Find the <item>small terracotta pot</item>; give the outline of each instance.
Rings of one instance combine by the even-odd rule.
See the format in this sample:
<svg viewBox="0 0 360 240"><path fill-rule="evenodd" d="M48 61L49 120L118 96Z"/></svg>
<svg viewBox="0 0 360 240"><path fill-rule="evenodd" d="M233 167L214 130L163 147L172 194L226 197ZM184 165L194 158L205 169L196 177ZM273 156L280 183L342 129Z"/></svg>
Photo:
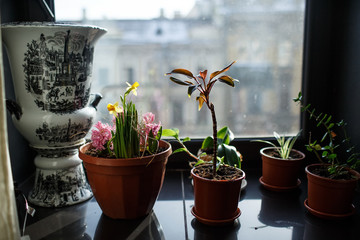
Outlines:
<svg viewBox="0 0 360 240"><path fill-rule="evenodd" d="M192 210L192 213L198 221L208 225L223 225L232 223L237 218L240 216L241 212L238 207L238 203L240 198L240 193L242 180L245 178L245 173L241 170L243 173L242 177L232 180L213 180L201 177L195 174L192 168L191 173L193 179L194 193L194 206Z"/></svg>
<svg viewBox="0 0 360 240"><path fill-rule="evenodd" d="M352 203L355 192L355 189L360 176L358 172L349 169L350 173L357 177L349 180L337 180L331 179L317 175L311 172L315 169L323 166L323 164L313 164L306 167L305 171L307 175L308 183L308 197L305 201L305 205L308 210L314 215L320 217L329 219L346 217L352 215L355 211L354 207Z"/></svg>
<svg viewBox="0 0 360 240"><path fill-rule="evenodd" d="M79 157L83 160L90 186L97 201L104 214L111 218L118 219L135 219L147 215L152 209L162 186L168 157L172 152L170 144L164 141L159 141L160 146L167 149L160 153L154 155L136 158L122 159L111 159L95 157L85 154L86 150L91 146L88 143L80 148Z"/></svg>
<svg viewBox="0 0 360 240"><path fill-rule="evenodd" d="M294 149L291 151L298 153L301 157L297 159L284 159L273 157L268 155L267 152L277 149L273 147L268 147L266 148L261 148L260 152L262 159L262 176L260 179L261 184L266 188L270 190L277 191L281 191L290 190L298 187L301 182L298 178L305 156L305 154L301 152Z"/></svg>

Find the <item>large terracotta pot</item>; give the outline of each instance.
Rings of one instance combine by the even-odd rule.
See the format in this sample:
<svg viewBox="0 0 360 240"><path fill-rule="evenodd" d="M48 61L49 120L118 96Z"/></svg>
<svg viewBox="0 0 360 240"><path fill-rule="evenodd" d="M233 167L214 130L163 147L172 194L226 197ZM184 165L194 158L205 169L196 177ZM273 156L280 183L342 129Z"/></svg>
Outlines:
<svg viewBox="0 0 360 240"><path fill-rule="evenodd" d="M112 159L95 157L85 154L86 150L90 147L90 143L80 147L79 156L83 161L87 174L89 183L96 199L104 214L113 219L135 219L146 215L151 211L161 189L163 183L167 160L169 156L172 152L170 144L164 141L160 141L160 147L167 149L160 153L154 155L142 157L125 159Z"/></svg>
<svg viewBox="0 0 360 240"><path fill-rule="evenodd" d="M201 177L193 172L196 167L191 170L191 174L193 179L194 193L194 205L192 209L192 213L198 221L208 225L221 225L230 224L240 216L241 212L238 207L238 203L240 198L241 185L242 181L245 177L245 172L242 171L242 176L233 180L214 180Z"/></svg>
<svg viewBox="0 0 360 240"><path fill-rule="evenodd" d="M316 216L323 218L329 219L333 219L342 218L350 216L355 213L355 209L352 203L355 192L356 187L360 177L359 173L353 170L348 169L355 178L347 180L337 180L331 179L317 175L313 173L314 169L324 166L323 164L313 164L306 167L305 170L307 175L308 183L308 197L304 203L309 212Z"/></svg>
<svg viewBox="0 0 360 240"><path fill-rule="evenodd" d="M91 127L96 113L96 106L102 97L98 94L92 101L90 97L93 55L95 45L101 36L105 34L106 30L98 27L69 24L62 24L51 22L25 22L23 23L11 23L2 25L1 29L10 64L16 100L7 100L7 107L11 114L14 125L29 143L38 153L34 160L36 168L35 185L29 196L29 201L34 204L46 207L57 207L75 204L86 200L93 196L86 180L81 161L78 157L78 147L85 143L84 137Z"/></svg>
<svg viewBox="0 0 360 240"><path fill-rule="evenodd" d="M294 159L284 159L278 158L268 155L269 151L273 151L276 149L273 147L269 147L265 148L261 148L260 152L262 159L262 176L260 179L260 183L266 188L273 191L285 191L293 189L298 187L301 182L298 178L305 156L306 155L301 152L293 149L292 152L296 152L301 157Z"/></svg>

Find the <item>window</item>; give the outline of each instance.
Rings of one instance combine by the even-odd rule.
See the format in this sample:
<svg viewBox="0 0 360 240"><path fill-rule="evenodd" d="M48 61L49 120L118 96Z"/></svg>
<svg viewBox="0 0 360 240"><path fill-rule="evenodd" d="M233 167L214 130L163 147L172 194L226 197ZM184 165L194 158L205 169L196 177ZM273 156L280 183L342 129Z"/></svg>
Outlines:
<svg viewBox="0 0 360 240"><path fill-rule="evenodd" d="M228 73L240 81L234 89L220 83L215 87L211 97L214 103L219 127L227 125L232 129L237 137L260 136L271 136L274 130L286 134L294 134L299 131L300 119L298 108L291 100L301 90L304 16L305 0L195 0L169 1L154 0L150 1L135 0L126 2L105 0L95 6L98 1L79 1L55 0L55 6L57 21L74 21L78 23L95 25L107 28L109 32L96 44L93 68L93 72L100 74L94 81L106 80L93 84L92 92L101 92L104 98L98 107L98 118L102 120L107 117L106 104L117 100L126 87L125 81L131 83L137 80L140 84L139 94L133 101L137 103L140 112L155 111L158 118L166 128L178 127L182 136L188 136L192 138L209 136L212 130L210 111L197 112L194 94L190 100L187 96L187 89L170 82L163 74L175 68L186 68L197 74L199 66L204 66L211 72L221 69L233 60L238 60ZM140 4L147 12L140 12ZM68 6L72 5L71 12Z"/></svg>

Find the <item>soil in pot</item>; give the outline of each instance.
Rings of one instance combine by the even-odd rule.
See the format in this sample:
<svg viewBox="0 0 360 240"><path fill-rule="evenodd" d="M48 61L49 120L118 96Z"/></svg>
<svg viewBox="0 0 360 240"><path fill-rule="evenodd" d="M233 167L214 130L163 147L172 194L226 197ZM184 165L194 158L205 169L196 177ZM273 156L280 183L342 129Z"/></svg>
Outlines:
<svg viewBox="0 0 360 240"><path fill-rule="evenodd" d="M293 160L298 159L303 157L303 155L296 151L291 151L289 155L289 158L286 160ZM275 150L270 150L266 151L266 153L268 156L281 159L281 157L279 153Z"/></svg>
<svg viewBox="0 0 360 240"><path fill-rule="evenodd" d="M220 180L232 180L237 179L242 177L244 173L238 169L234 167L225 165L221 165L217 171L215 178L213 178L213 165L211 164L204 164L200 166L199 166L194 169L193 173L203 178L209 179Z"/></svg>

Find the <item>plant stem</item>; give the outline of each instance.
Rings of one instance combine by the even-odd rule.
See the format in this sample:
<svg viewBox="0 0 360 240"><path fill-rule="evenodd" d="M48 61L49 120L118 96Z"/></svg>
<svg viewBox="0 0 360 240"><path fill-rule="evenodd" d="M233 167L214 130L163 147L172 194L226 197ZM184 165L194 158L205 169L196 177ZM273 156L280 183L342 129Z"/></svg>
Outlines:
<svg viewBox="0 0 360 240"><path fill-rule="evenodd" d="M210 103L209 108L211 112L213 125L213 160L213 177L214 179L216 175L216 171L217 155L217 123L214 106L212 103Z"/></svg>

